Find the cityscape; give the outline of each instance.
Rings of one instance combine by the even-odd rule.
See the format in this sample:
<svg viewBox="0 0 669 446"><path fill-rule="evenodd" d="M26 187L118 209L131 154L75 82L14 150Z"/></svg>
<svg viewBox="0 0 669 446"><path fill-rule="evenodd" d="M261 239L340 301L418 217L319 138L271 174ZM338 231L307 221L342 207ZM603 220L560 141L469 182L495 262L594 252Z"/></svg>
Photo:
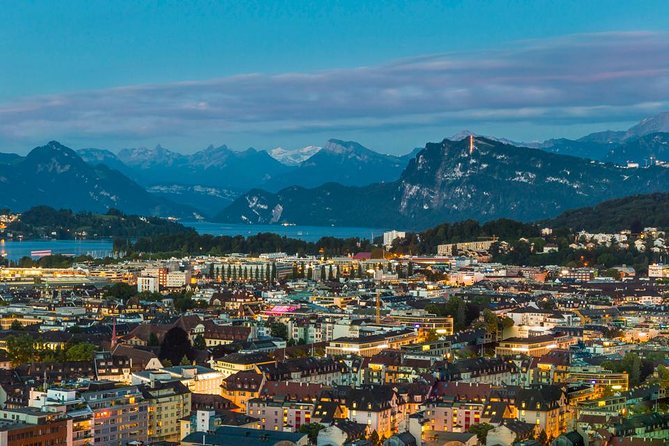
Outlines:
<svg viewBox="0 0 669 446"><path fill-rule="evenodd" d="M131 2L5 2L0 37L0 161L0 446L669 446L669 4L662 2L367 1Z"/></svg>

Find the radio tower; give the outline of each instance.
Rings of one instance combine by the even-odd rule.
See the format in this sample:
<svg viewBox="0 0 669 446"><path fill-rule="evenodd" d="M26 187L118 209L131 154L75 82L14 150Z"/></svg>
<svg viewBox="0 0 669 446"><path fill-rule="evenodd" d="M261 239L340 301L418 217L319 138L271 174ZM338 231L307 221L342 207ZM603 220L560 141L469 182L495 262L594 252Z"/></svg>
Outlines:
<svg viewBox="0 0 669 446"><path fill-rule="evenodd" d="M469 141L469 154L472 155L474 151L475 148L474 143L474 135L472 134L470 134Z"/></svg>

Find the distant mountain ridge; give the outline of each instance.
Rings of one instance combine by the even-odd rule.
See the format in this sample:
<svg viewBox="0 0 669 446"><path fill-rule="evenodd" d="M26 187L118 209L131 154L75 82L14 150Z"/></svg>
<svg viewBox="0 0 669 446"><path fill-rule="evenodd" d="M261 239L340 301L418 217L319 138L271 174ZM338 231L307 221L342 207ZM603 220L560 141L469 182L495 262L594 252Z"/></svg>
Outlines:
<svg viewBox="0 0 669 446"><path fill-rule="evenodd" d="M669 162L669 149L666 144L669 140L669 112L663 112L651 117L644 119L626 131L606 131L593 133L575 140L563 138L548 140L536 145L541 149L552 152L619 164L630 162L642 163L648 162L651 158L662 161Z"/></svg>
<svg viewBox="0 0 669 446"><path fill-rule="evenodd" d="M230 223L274 223L287 222L299 224L357 226L394 226L412 229L428 227L442 221L456 221L471 218L484 221L505 217L529 221L555 216L566 209L594 204L606 199L644 192L669 190L669 169L658 167L646 169L626 169L575 157L553 154L540 150L515 146L484 138L475 138L476 150L470 155L468 140L428 143L408 165L398 181L359 187L348 187L337 184L326 184L315 188L289 187L276 193L255 189L243 195L217 216L218 221Z"/></svg>
<svg viewBox="0 0 669 446"><path fill-rule="evenodd" d="M430 143L403 156L386 155L369 149L356 142L333 139L322 145L293 150L275 149L271 152L251 148L243 151L233 150L224 145L208 147L192 154L182 154L163 147L124 149L117 154L105 149L89 148L76 152L54 141L35 149L25 157L14 154L0 154L0 205L20 209L43 204L58 207L99 212L112 207L131 213L190 216L195 213L227 222L316 224L420 228L441 222L472 218L484 221L504 217L528 221L547 218L570 208L594 205L603 200L641 193L666 191L669 160L669 112L643 120L626 131L597 132L575 140L555 139L527 146L501 138L478 136L468 130L437 143ZM469 154L468 135L475 135L476 150ZM638 163L641 169L623 169L629 160ZM286 159L286 165L275 158Z"/></svg>
<svg viewBox="0 0 669 446"><path fill-rule="evenodd" d="M213 197L220 199L216 212L247 190L260 187L272 191L277 191L289 186L315 187L330 182L336 182L348 185L367 185L379 182L395 181L410 160L410 156L396 157L375 152L355 142L332 139L323 146L311 146L293 151L275 149L271 152L251 148L243 151L234 151L225 146L216 147L212 146L189 155L184 155L159 146L152 149L145 148L123 149L116 155L110 151L102 149L82 149L79 153L85 161L93 165L102 164L121 172L148 188L151 192L176 202L196 206L202 213L212 215Z"/></svg>
<svg viewBox="0 0 669 446"><path fill-rule="evenodd" d="M73 150L55 141L51 141L46 145L34 148L27 156L15 160L10 164L0 164L0 205L15 210L23 210L40 205L71 209L77 211L88 211L105 212L111 207L130 213L149 215L157 215L192 216L193 209L151 195L139 185L119 172L100 164L93 166L87 163Z"/></svg>

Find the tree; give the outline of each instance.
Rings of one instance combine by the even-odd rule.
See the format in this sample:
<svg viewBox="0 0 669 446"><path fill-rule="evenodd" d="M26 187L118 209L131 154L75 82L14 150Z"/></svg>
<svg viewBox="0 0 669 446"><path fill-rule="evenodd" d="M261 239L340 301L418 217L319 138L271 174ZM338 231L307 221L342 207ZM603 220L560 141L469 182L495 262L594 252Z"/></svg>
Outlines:
<svg viewBox="0 0 669 446"><path fill-rule="evenodd" d="M325 266L321 266L320 271L320 279L321 281L325 281L326 279L326 275Z"/></svg>
<svg viewBox="0 0 669 446"><path fill-rule="evenodd" d="M272 323L270 333L272 337L277 337L286 340L288 340L288 330L286 325L282 323L277 321L277 322Z"/></svg>
<svg viewBox="0 0 669 446"><path fill-rule="evenodd" d="M488 309L484 309L482 313L483 318L484 322L484 327L488 334L496 336L499 330L499 320L496 314L492 312L492 311Z"/></svg>
<svg viewBox="0 0 669 446"><path fill-rule="evenodd" d="M151 332L153 333L150 333L148 341L148 346L159 346L160 344L159 340L156 334L156 333Z"/></svg>
<svg viewBox="0 0 669 446"><path fill-rule="evenodd" d="M429 329L425 335L424 343L425 342L434 342L438 340L439 336L436 330L434 329Z"/></svg>
<svg viewBox="0 0 669 446"><path fill-rule="evenodd" d="M538 436L537 439L542 445L546 446L549 444L549 440L545 430L542 430Z"/></svg>
<svg viewBox="0 0 669 446"><path fill-rule="evenodd" d="M190 360L194 359L193 350L188 335L181 327L173 327L166 333L160 348L159 357L160 360L167 359L173 364L180 364L183 358L186 357Z"/></svg>
<svg viewBox="0 0 669 446"><path fill-rule="evenodd" d="M606 361L601 365L605 368L618 373L625 372L628 374L630 387L634 387L640 384L641 378L641 370L642 362L640 357L634 353L630 352L625 355L621 361Z"/></svg>
<svg viewBox="0 0 669 446"><path fill-rule="evenodd" d="M181 293L179 294L172 295L175 309L176 310L181 313L185 312L195 307L195 303L192 299L190 295L186 293Z"/></svg>
<svg viewBox="0 0 669 446"><path fill-rule="evenodd" d="M137 289L125 283L119 282L107 287L105 292L106 296L124 301L126 301L137 294Z"/></svg>
<svg viewBox="0 0 669 446"><path fill-rule="evenodd" d="M370 435L368 439L369 442L374 446L381 446L381 440L376 430L374 430Z"/></svg>
<svg viewBox="0 0 669 446"><path fill-rule="evenodd" d="M669 369L661 364L657 366L656 373L657 376L654 380L659 384L661 388L665 389L669 389Z"/></svg>
<svg viewBox="0 0 669 446"><path fill-rule="evenodd" d="M65 352L65 357L67 361L89 361L93 359L97 347L93 344L85 342L76 344L68 348Z"/></svg>
<svg viewBox="0 0 669 446"><path fill-rule="evenodd" d="M12 322L12 324L10 326L10 330L17 331L19 331L23 329L24 328L20 321L18 319L14 319Z"/></svg>
<svg viewBox="0 0 669 446"><path fill-rule="evenodd" d="M8 355L13 365L17 366L21 364L35 362L38 358L38 351L35 340L32 336L25 334L26 335L14 336L9 336L6 341Z"/></svg>
<svg viewBox="0 0 669 446"><path fill-rule="evenodd" d="M487 423L480 423L476 424L470 426L468 430L469 434L470 433L476 434L479 444L484 445L486 444L486 440L487 438L488 432L495 427Z"/></svg>
<svg viewBox="0 0 669 446"><path fill-rule="evenodd" d="M308 436L310 444L316 444L317 440L318 434L324 427L321 423L309 423L307 424L301 424L299 431L301 433L306 433Z"/></svg>
<svg viewBox="0 0 669 446"><path fill-rule="evenodd" d="M198 334L195 338L193 343L193 347L196 349L200 350L204 350L207 348L205 340L202 334Z"/></svg>

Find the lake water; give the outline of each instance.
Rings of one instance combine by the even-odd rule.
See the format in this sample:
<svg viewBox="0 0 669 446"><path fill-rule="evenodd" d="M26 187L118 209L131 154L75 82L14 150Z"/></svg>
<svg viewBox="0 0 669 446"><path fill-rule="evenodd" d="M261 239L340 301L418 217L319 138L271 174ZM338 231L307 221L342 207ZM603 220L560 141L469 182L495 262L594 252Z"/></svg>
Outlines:
<svg viewBox="0 0 669 446"><path fill-rule="evenodd" d="M385 229L378 229L355 227L288 226L272 225L254 225L224 224L205 222L181 222L186 226L194 228L198 233L205 234L233 236L237 235L248 236L264 232L274 233L291 238L314 242L322 237L329 236L340 238L356 237L366 239L382 235ZM98 258L112 255L112 240L29 240L21 241L7 240L0 243L0 249L5 257L11 260L18 260L22 257L31 255L31 251L51 250L52 254L75 255L88 255Z"/></svg>
<svg viewBox="0 0 669 446"><path fill-rule="evenodd" d="M9 240L0 243L0 249L5 257L11 260L18 260L25 256L30 257L32 251L51 250L52 254L75 255L90 255L93 257L103 257L111 255L112 251L112 240L33 240L17 241Z"/></svg>

